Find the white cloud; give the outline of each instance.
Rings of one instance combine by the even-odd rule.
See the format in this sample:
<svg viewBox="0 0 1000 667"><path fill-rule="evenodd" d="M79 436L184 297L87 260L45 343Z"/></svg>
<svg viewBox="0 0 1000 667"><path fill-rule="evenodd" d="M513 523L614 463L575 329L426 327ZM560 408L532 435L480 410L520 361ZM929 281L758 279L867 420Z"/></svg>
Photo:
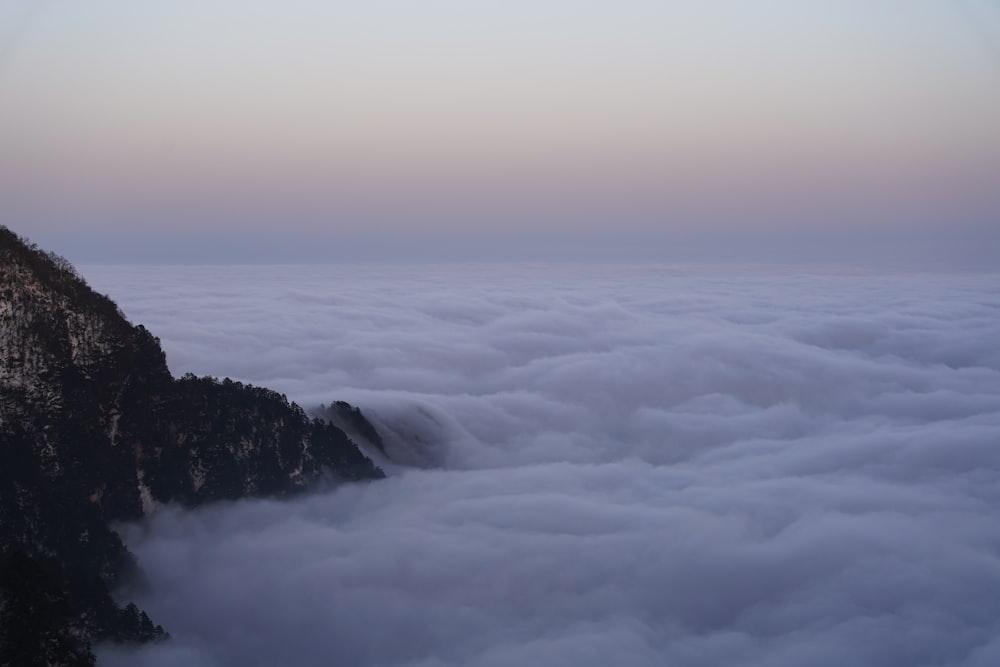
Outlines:
<svg viewBox="0 0 1000 667"><path fill-rule="evenodd" d="M144 268L90 267L83 274L163 339L173 371L228 375L270 386L307 406L342 398L361 406L379 425L399 464L385 482L348 486L288 503L244 502L185 513L169 508L125 532L152 584L138 601L176 636L171 644L132 654L105 649L102 664L354 665L993 665L1000 654L1000 536L995 519L1000 502L1000 295L997 276L783 271L779 270L495 265L408 268L358 265L346 267Z"/></svg>

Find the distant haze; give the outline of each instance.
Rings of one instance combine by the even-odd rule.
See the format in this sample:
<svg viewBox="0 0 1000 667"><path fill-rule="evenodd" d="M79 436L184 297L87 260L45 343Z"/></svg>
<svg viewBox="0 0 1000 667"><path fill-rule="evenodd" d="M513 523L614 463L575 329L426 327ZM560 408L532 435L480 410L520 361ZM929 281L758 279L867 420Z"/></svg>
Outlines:
<svg viewBox="0 0 1000 667"><path fill-rule="evenodd" d="M303 238L335 258L338 238L381 249L383 257L422 255L416 237L457 244L459 256L483 242L529 252L538 239L629 239L636 246L668 245L694 234L717 258L743 252L746 238L790 237L790 253L830 236L864 245L871 230L894 239L878 251L898 248L910 234L975 238L967 248L995 245L1000 206L1000 5L990 0L815 0L659 2L478 1L260 2L137 3L120 0L77 2L0 2L0 219L22 233L77 260L186 260L192 246L210 248L219 262L264 258L281 238Z"/></svg>

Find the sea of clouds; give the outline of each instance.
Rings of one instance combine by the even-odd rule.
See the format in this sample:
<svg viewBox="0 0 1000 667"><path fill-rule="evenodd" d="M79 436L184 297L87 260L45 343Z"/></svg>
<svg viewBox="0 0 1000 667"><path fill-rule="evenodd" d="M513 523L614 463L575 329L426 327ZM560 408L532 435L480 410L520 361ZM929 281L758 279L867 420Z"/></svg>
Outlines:
<svg viewBox="0 0 1000 667"><path fill-rule="evenodd" d="M225 375L275 388L308 409L340 398L361 406L386 437L388 480L341 487L288 502L247 501L186 512L165 506L146 522L121 528L150 581L147 590L125 591L173 634L172 642L134 652L104 646L98 660L104 666L401 665L427 667L526 665L995 666L1000 658L1000 276L835 269L496 264L405 267L373 264L330 267L81 267L88 281L161 338L173 373Z"/></svg>

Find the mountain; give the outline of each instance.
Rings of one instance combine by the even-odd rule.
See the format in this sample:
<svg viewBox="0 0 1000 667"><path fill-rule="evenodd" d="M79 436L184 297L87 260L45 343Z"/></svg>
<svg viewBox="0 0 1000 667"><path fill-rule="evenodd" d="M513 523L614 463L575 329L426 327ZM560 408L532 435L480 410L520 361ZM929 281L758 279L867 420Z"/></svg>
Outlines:
<svg viewBox="0 0 1000 667"><path fill-rule="evenodd" d="M301 408L274 391L232 381L171 375L158 339L141 325L132 325L109 298L93 291L66 260L41 250L0 225L0 665L92 665L91 641L140 642L165 638L166 634L134 605L118 608L108 591L140 571L110 523L141 519L158 503L175 503L191 507L215 500L296 494L323 479L354 481L379 479L383 474L341 429L326 421L308 418ZM378 437L360 413L346 406L354 429Z"/></svg>

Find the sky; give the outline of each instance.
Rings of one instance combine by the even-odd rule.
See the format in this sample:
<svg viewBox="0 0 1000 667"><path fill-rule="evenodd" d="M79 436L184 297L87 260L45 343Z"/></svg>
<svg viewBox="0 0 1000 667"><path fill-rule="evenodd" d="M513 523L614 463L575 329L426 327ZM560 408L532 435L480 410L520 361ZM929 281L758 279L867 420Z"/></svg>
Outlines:
<svg viewBox="0 0 1000 667"><path fill-rule="evenodd" d="M161 338L172 372L226 375L272 387L309 408L341 398L360 406L385 438L387 480L344 486L293 500L223 503L192 512L161 506L148 521L119 527L149 581L146 589L118 591L120 601L135 600L172 633L173 641L138 652L100 646L98 667L329 665L400 667L600 666L757 667L992 667L1000 663L1000 348L1000 292L995 275L775 267L533 264L521 265L222 267L82 266L85 277Z"/></svg>
<svg viewBox="0 0 1000 667"><path fill-rule="evenodd" d="M881 257L918 243L925 259L944 241L957 246L958 263L990 262L1000 234L1000 4L993 0L783 0L694 2L525 0L321 2L310 0L172 2L0 0L0 216L11 228L75 261L316 261L353 258L469 258L549 256L692 259L850 256L860 246Z"/></svg>

